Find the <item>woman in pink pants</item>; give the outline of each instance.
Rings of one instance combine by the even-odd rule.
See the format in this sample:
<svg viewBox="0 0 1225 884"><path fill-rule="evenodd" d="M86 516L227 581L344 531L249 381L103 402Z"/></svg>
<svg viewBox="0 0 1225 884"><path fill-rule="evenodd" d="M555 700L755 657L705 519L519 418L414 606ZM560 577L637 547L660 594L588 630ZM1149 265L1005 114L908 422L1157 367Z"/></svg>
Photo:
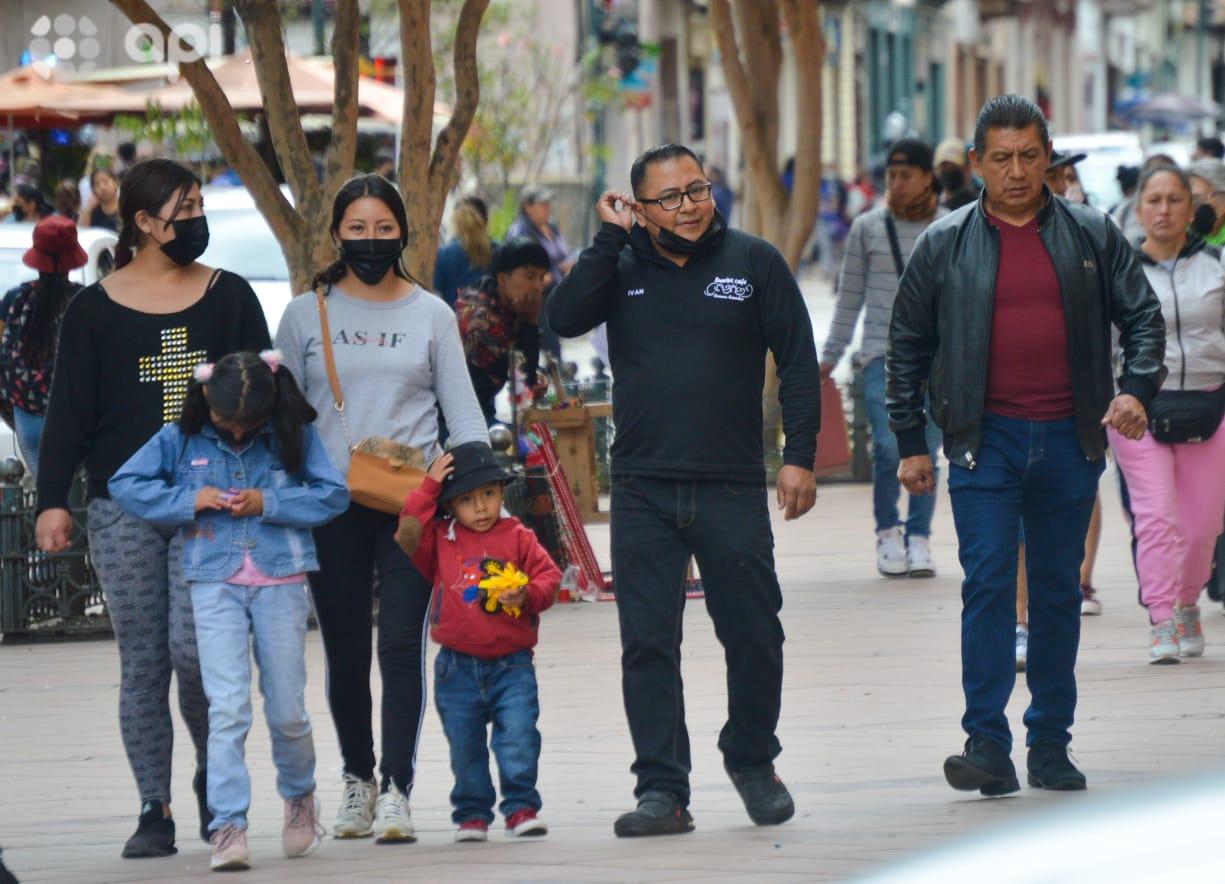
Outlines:
<svg viewBox="0 0 1225 884"><path fill-rule="evenodd" d="M1144 272L1160 299L1167 330L1165 364L1169 373L1149 413L1149 431L1140 441L1130 441L1108 429L1110 443L1129 488L1137 543L1137 565L1142 599L1152 622L1150 657L1151 663L1178 663L1180 657L1200 656L1205 648L1197 600L1210 575L1215 543L1225 523L1225 430L1218 429L1225 402L1225 273L1219 252L1187 232L1194 209L1189 181L1182 171L1169 165L1150 169L1140 181L1137 215L1146 232L1140 248Z"/></svg>

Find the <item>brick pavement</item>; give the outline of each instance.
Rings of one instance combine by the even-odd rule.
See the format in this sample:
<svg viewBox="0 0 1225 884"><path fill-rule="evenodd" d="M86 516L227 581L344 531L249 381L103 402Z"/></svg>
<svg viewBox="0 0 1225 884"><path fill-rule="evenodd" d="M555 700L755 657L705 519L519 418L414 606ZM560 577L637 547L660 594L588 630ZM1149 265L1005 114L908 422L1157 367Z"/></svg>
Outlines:
<svg viewBox="0 0 1225 884"><path fill-rule="evenodd" d="M958 579L947 499L939 504L934 548L942 573L936 580L889 582L874 576L868 486L823 486L815 513L795 524L776 522L788 641L780 771L795 793L799 814L790 824L769 831L752 828L721 768L715 744L725 702L720 653L700 603L691 603L684 646L689 724L694 743L693 809L698 829L692 836L622 842L611 837L612 820L630 804L629 745L619 699L615 610L611 604L561 605L546 616L538 655L545 739L540 782L552 833L543 842L505 842L499 830L487 845L454 845L450 841L447 750L433 711L427 718L413 809L422 840L412 847L329 841L311 858L291 862L278 856L279 814L266 730L258 719L247 748L255 785L251 829L254 868L246 881L383 880L548 881L807 881L847 879L934 847L948 847L979 831L1043 816L1049 805L1114 799L1163 775L1225 767L1221 698L1225 669L1225 619L1216 605L1206 613L1207 657L1176 667L1147 666L1145 619L1135 604L1126 535L1108 473L1104 481L1106 526L1097 577L1106 613L1086 621L1079 672L1083 694L1073 748L1092 782L1088 796L1026 792L1012 799L986 801L952 792L942 782L940 760L959 747ZM90 882L205 880L209 850L196 840L186 735L180 727L175 783L180 819L180 854L165 860L123 861L117 855L138 810L115 719L118 665L113 642L0 646L0 839L7 862L23 881ZM318 633L309 635L309 706L315 723L321 796L329 820L338 801L338 753L323 694L323 665ZM607 528L592 529L597 552L607 561ZM1023 687L1009 710L1016 723L1024 707Z"/></svg>

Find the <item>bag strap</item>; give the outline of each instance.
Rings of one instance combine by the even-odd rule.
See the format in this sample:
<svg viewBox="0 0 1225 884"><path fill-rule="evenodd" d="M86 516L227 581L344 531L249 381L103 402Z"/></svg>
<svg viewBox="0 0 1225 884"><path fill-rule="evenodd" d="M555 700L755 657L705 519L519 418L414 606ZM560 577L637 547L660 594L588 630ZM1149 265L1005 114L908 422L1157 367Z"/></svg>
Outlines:
<svg viewBox="0 0 1225 884"><path fill-rule="evenodd" d="M897 231L892 215L886 209L885 222L886 230L895 267L899 280L904 273L905 265L901 255L901 251Z"/></svg>
<svg viewBox="0 0 1225 884"><path fill-rule="evenodd" d="M345 413L345 405L335 361L330 325L322 287L316 287L315 291L325 365L333 398L333 405L342 423L348 447L351 451L354 447L350 428Z"/></svg>

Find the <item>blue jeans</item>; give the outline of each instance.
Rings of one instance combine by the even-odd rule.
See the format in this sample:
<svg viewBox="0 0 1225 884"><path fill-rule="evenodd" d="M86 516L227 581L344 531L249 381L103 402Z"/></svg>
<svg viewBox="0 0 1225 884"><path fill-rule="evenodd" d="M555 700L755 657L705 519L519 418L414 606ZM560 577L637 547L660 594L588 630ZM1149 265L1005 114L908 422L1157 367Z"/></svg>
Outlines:
<svg viewBox="0 0 1225 884"><path fill-rule="evenodd" d="M537 726L539 703L532 651L525 650L494 659L482 659L445 648L439 650L435 664L435 701L450 748L451 769L456 783L451 793L452 819L456 824L475 819L492 823L496 796L490 773L488 749L491 743L497 762L502 799L499 808L506 819L522 809L540 810L542 803L536 787L541 740ZM492 722L492 740L487 728Z"/></svg>
<svg viewBox="0 0 1225 884"><path fill-rule="evenodd" d="M45 419L45 415L31 413L19 408L14 408L13 419L18 443L29 474L37 479L38 452Z"/></svg>
<svg viewBox="0 0 1225 884"><path fill-rule="evenodd" d="M988 414L984 416L979 461L974 470L955 464L950 469L949 486L964 578L962 590L962 678L967 708L961 724L968 735L983 734L1010 750L1012 737L1004 711L1015 684L1015 632L1018 522L1024 524L1029 590L1029 647L1026 677L1032 700L1024 716L1030 746L1038 740L1067 745L1078 695L1074 673L1080 634L1079 570L1084 556L1084 543L1105 459L1090 461L1078 445L1075 419L1035 422Z"/></svg>
<svg viewBox="0 0 1225 884"><path fill-rule="evenodd" d="M877 358L863 367L865 397L872 438L874 513L877 531L888 530L901 524L898 505L901 488L897 475L900 457L896 438L890 429L885 396L885 358ZM936 503L936 494L924 495L910 495L908 516L905 524L907 536L930 537L931 523ZM942 442L942 434L929 417L925 432L927 445L934 465Z"/></svg>
<svg viewBox="0 0 1225 884"><path fill-rule="evenodd" d="M310 605L304 584L252 587L221 583L193 583L191 591L202 677L209 707L207 799L214 819L209 828L214 831L230 823L246 829L251 788L244 757L244 743L252 722L250 638L259 668L259 684L272 743L272 754L277 773L277 791L284 799L306 796L315 791L315 758L311 726L305 704L306 672L304 646Z"/></svg>
<svg viewBox="0 0 1225 884"><path fill-rule="evenodd" d="M722 481L613 476L611 541L622 649L623 698L635 753L636 798L651 790L671 793L685 807L690 799L691 748L685 718L681 661L686 568L691 555L698 562L705 592L705 604L725 654L728 719L717 738L725 767L733 771L771 763L782 751L776 732L781 708L784 632L779 615L783 600L774 565L772 532L765 484L732 484Z"/></svg>

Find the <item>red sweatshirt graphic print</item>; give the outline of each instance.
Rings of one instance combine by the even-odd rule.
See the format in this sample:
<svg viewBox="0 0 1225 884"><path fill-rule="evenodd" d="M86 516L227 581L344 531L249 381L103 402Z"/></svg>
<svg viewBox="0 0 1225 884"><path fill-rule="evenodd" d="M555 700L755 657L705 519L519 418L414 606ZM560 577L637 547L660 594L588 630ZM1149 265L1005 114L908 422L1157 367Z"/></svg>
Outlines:
<svg viewBox="0 0 1225 884"><path fill-rule="evenodd" d="M487 533L472 532L451 519L436 519L441 484L428 477L419 489L410 494L401 515L397 541L411 557L415 567L434 585L431 607L431 636L440 646L489 660L536 646L539 614L555 603L562 574L531 530L514 518L500 518ZM521 609L509 609L497 600L499 588L515 586L518 572L526 576L526 599Z"/></svg>

